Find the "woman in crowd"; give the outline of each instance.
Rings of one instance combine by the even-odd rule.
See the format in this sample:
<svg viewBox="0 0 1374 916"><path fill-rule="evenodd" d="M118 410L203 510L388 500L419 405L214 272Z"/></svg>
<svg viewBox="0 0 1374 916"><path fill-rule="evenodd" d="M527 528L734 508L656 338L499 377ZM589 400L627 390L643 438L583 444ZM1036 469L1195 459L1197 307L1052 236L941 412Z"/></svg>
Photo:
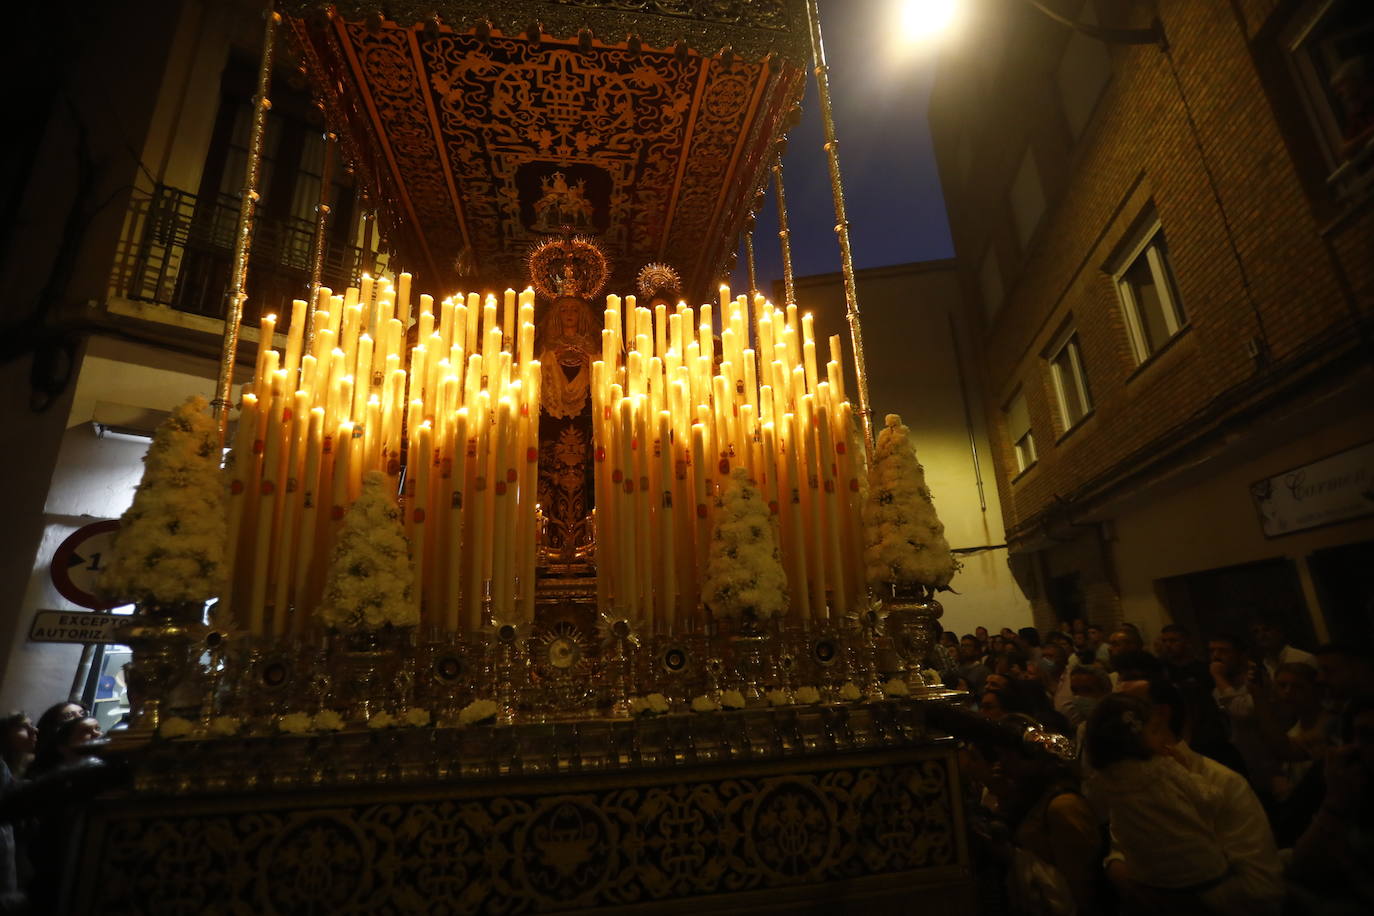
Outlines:
<svg viewBox="0 0 1374 916"><path fill-rule="evenodd" d="M26 713L20 712L12 712L0 720L0 758L14 777L20 777L25 773L35 753L37 742L37 731Z"/></svg>
<svg viewBox="0 0 1374 916"><path fill-rule="evenodd" d="M98 720L85 716L68 719L57 726L51 741L43 742L41 731L38 749L29 771L30 778L37 778L63 768L80 765L92 756L87 744L103 736Z"/></svg>

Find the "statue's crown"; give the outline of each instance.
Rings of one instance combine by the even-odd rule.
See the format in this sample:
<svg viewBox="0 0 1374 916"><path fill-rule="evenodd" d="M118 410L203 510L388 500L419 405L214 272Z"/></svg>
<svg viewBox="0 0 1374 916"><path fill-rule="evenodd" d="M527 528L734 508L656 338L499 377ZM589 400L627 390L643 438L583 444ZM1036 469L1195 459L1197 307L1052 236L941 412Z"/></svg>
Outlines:
<svg viewBox="0 0 1374 916"><path fill-rule="evenodd" d="M532 286L543 296L549 299L564 297L591 299L602 290L609 274L609 265L605 254L596 242L583 236L569 236L548 239L533 248L527 259Z"/></svg>

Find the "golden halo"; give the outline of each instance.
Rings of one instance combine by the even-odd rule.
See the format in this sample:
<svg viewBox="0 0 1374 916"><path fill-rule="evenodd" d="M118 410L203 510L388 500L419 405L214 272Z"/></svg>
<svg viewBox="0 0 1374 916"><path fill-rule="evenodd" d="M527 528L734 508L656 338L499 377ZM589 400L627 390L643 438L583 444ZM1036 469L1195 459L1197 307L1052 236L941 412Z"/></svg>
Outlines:
<svg viewBox="0 0 1374 916"><path fill-rule="evenodd" d="M641 296L648 302L659 296L670 299L678 299L681 294L681 279L676 270L669 265L661 263L651 263L644 266L640 271L637 278L637 287Z"/></svg>
<svg viewBox="0 0 1374 916"><path fill-rule="evenodd" d="M549 239L533 247L528 257L528 267L532 285L544 297L551 300L563 297L572 297L590 300L602 290L609 274L609 263L601 247L592 239L581 236L568 236Z"/></svg>

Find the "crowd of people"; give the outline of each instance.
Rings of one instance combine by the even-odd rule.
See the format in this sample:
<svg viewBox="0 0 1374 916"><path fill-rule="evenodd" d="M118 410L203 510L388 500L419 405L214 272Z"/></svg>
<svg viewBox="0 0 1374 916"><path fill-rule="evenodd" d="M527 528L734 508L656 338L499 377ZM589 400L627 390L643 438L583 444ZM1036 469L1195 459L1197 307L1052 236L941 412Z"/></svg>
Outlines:
<svg viewBox="0 0 1374 916"><path fill-rule="evenodd" d="M1147 649L1143 633L1128 623L1109 629L1074 619L1043 635L1031 627L991 634L983 626L966 635L943 631L928 660L950 687L967 690L980 717L1026 738L1013 743L969 740L962 760L975 834L982 912L1025 914L1338 914L1374 913L1374 655L1364 648L1325 644L1311 653L1289 645L1279 625L1257 618L1246 634L1213 634L1203 643L1177 623L1165 626Z"/></svg>
<svg viewBox="0 0 1374 916"><path fill-rule="evenodd" d="M57 912L63 860L75 813L62 801L61 780L67 775L98 762L91 752L91 743L102 736L100 724L79 702L61 702L46 710L35 724L24 712L13 712L0 719L0 914Z"/></svg>
<svg viewBox="0 0 1374 916"><path fill-rule="evenodd" d="M1032 916L1173 914L1337 916L1374 912L1374 656L1366 647L1324 645L1309 653L1290 645L1278 625L1256 619L1246 634L1213 634L1202 643L1177 623L1163 627L1148 649L1140 630L1126 623L1108 630L1075 619L1043 635L1035 629L941 633L927 660L951 687L968 691L978 733L998 740L968 739L961 764L968 798L982 913ZM101 735L99 724L77 703L65 702L48 709L34 724L23 712L0 718L0 914L56 912L61 867L76 812L61 802L61 780L93 763L90 743ZM58 792L24 791L47 783Z"/></svg>

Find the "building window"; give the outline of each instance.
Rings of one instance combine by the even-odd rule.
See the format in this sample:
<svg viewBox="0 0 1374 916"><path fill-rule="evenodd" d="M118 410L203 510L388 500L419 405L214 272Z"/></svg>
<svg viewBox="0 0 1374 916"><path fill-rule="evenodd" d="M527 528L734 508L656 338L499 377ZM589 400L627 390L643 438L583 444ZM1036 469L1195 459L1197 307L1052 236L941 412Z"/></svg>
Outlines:
<svg viewBox="0 0 1374 916"><path fill-rule="evenodd" d="M1306 112L1316 131L1328 168L1327 184L1341 197L1374 183L1374 108L1369 100L1374 96L1374 58L1368 51L1374 44L1374 6L1366 0L1321 0L1307 4L1285 33L1283 46Z"/></svg>
<svg viewBox="0 0 1374 916"><path fill-rule="evenodd" d="M995 247L990 244L979 265L978 281L986 320L990 322L1001 308L1004 293L1000 270L997 263Z"/></svg>
<svg viewBox="0 0 1374 916"><path fill-rule="evenodd" d="M1081 134L1096 106L1111 75L1111 57L1105 43L1075 31L1069 41L1057 68L1056 79L1059 99L1071 132L1075 139ZM1078 21L1089 24L1096 24L1093 5L1088 3L1082 6Z"/></svg>
<svg viewBox="0 0 1374 916"><path fill-rule="evenodd" d="M1024 251L1027 246L1045 211L1046 202L1043 187L1032 148L1027 147L1010 189L1010 204L1020 243Z"/></svg>
<svg viewBox="0 0 1374 916"><path fill-rule="evenodd" d="M1052 378L1063 426L1066 431L1077 425L1092 409L1092 401L1082 360L1080 344L1076 333L1071 332L1060 338L1057 346L1051 349L1048 359Z"/></svg>
<svg viewBox="0 0 1374 916"><path fill-rule="evenodd" d="M1028 408L1023 392L1018 392L1012 399L1004 410L1008 433L1015 453L1018 474L1025 471L1036 463L1037 457L1036 445L1030 423Z"/></svg>
<svg viewBox="0 0 1374 916"><path fill-rule="evenodd" d="M1136 237L1141 240L1128 251L1114 277L1125 313L1126 321L1137 363L1142 363L1161 348L1186 325L1186 317L1174 282L1166 241L1157 217L1151 217L1144 232Z"/></svg>

